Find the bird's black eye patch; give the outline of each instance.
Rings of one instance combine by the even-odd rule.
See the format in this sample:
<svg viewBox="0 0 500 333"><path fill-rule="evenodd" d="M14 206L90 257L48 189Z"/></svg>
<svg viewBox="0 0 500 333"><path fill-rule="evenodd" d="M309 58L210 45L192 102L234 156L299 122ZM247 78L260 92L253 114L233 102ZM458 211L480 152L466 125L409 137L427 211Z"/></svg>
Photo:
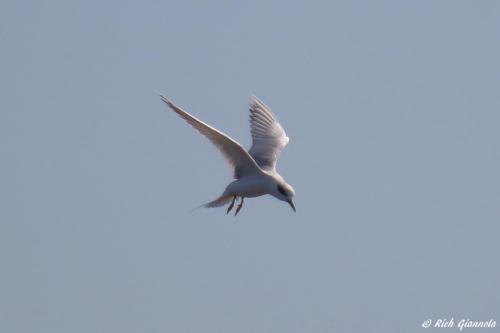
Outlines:
<svg viewBox="0 0 500 333"><path fill-rule="evenodd" d="M284 187L280 185L277 186L279 192L285 196L287 196L287 193Z"/></svg>

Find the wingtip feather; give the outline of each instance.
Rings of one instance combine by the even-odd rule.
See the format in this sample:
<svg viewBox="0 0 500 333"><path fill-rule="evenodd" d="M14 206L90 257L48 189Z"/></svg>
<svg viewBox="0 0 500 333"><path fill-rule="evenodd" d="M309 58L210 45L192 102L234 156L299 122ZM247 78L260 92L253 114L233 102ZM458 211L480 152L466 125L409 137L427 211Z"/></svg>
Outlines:
<svg viewBox="0 0 500 333"><path fill-rule="evenodd" d="M170 100L166 97L160 93L158 93L158 94L162 101L175 111L178 113L179 113L177 109L179 108Z"/></svg>

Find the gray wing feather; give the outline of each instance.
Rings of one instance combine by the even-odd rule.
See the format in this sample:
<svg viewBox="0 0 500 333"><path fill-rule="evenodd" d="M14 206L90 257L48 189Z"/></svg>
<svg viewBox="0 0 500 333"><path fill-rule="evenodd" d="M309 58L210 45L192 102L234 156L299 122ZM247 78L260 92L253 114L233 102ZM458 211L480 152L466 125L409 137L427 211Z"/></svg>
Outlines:
<svg viewBox="0 0 500 333"><path fill-rule="evenodd" d="M240 144L225 134L196 118L180 108L160 94L161 99L175 112L186 121L194 128L210 140L222 153L231 166L234 168L234 177L239 178L244 174L258 173L262 172L256 162Z"/></svg>
<svg viewBox="0 0 500 333"><path fill-rule="evenodd" d="M279 154L289 141L289 139L274 113L260 100L256 97L252 96L250 107L250 121L251 133L253 141L252 146L248 152L262 169L267 170L275 171L277 158Z"/></svg>

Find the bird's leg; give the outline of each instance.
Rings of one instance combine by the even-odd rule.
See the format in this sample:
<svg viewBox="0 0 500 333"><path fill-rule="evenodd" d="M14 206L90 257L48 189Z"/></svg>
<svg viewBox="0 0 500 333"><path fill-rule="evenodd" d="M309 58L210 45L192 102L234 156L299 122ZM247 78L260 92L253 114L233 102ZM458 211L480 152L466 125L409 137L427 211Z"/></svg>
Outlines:
<svg viewBox="0 0 500 333"><path fill-rule="evenodd" d="M236 212L235 210L235 215L233 216L236 216L241 209L243 205L244 199L244 197L241 197L241 199L240 203L237 207Z"/></svg>
<svg viewBox="0 0 500 333"><path fill-rule="evenodd" d="M226 215L227 214L230 212L234 205L235 201L237 197L235 196L234 195L232 201L227 210L227 211Z"/></svg>

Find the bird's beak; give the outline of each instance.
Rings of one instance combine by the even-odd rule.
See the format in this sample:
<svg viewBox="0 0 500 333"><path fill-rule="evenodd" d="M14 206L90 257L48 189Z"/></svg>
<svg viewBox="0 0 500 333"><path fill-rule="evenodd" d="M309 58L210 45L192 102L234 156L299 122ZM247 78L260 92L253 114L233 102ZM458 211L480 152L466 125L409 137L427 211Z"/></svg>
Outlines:
<svg viewBox="0 0 500 333"><path fill-rule="evenodd" d="M296 211L296 209L294 204L292 200L290 199L288 200L287 201L291 207L294 211L295 213Z"/></svg>

